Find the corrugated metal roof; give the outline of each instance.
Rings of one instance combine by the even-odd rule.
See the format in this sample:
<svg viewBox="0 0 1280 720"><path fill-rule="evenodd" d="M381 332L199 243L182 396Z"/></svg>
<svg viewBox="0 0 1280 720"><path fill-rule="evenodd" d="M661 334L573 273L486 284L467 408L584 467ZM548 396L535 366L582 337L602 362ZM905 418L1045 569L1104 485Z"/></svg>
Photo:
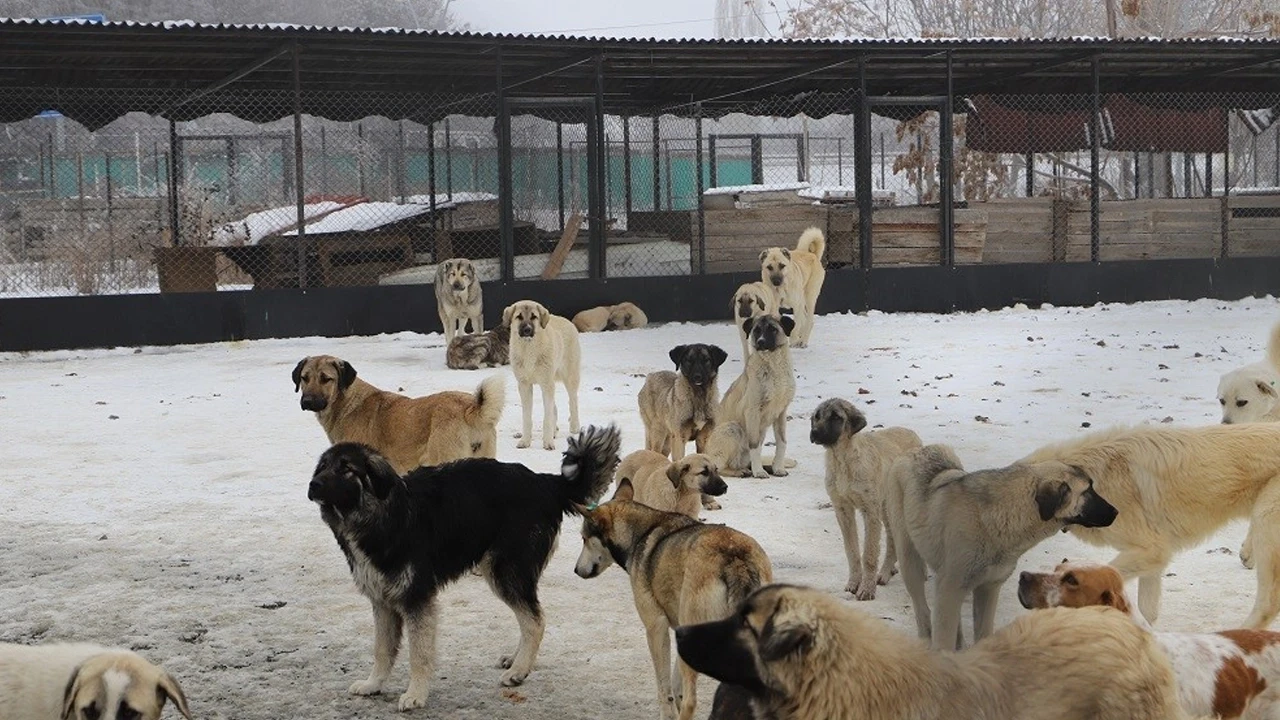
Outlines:
<svg viewBox="0 0 1280 720"><path fill-rule="evenodd" d="M57 21L0 19L0 122L18 120L52 107L94 129L131 110L187 119L224 111L258 123L293 113L292 55L281 50L299 48L303 112L341 121L374 115L431 120L448 114L495 115L500 57L503 87L510 97L594 97L599 88L608 113L638 115L659 113L720 115L733 111L790 116L801 113L816 117L849 110L862 66L870 96L944 94L946 62L951 61L955 93L1066 94L1089 92L1092 58L1099 58L1103 92L1215 92L1219 101L1262 107L1280 93L1280 40L1259 38L1119 39L902 38L898 39L640 39L274 25ZM211 85L261 63L254 71L217 92L204 93ZM596 81L597 59L604 74L600 89ZM528 110L549 118L552 110Z"/></svg>

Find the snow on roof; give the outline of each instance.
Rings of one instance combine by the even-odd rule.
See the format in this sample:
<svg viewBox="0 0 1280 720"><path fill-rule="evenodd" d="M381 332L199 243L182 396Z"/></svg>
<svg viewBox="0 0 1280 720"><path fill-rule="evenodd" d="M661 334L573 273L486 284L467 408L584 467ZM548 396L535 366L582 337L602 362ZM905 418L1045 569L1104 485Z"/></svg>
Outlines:
<svg viewBox="0 0 1280 720"><path fill-rule="evenodd" d="M705 189L703 194L707 196L763 192L796 191L809 188L810 183L802 181L785 183L757 184L734 186L723 186Z"/></svg>
<svg viewBox="0 0 1280 720"><path fill-rule="evenodd" d="M452 197L447 193L439 193L435 195L435 201L437 208L476 202L497 201L498 195L481 191L461 191L452 193ZM431 205L431 194L419 194L405 197L403 202Z"/></svg>
<svg viewBox="0 0 1280 720"><path fill-rule="evenodd" d="M809 188L798 190L797 195L802 198L813 199L852 198L856 197L856 189L852 186L814 186ZM880 189L872 189L872 198L885 198L894 196L894 191Z"/></svg>
<svg viewBox="0 0 1280 720"><path fill-rule="evenodd" d="M315 222L309 222L305 228L307 235L314 235L353 231L370 231L386 225L430 213L431 209L429 205L415 204L399 204L388 202L365 202L342 209L327 215ZM296 229L282 234L286 236L297 236Z"/></svg>
<svg viewBox="0 0 1280 720"><path fill-rule="evenodd" d="M294 227L297 222L297 205L289 205L256 212L236 221L228 223L214 229L210 237L210 244L219 246L254 245L264 238ZM304 217L310 219L343 208L341 203L325 201L304 205Z"/></svg>

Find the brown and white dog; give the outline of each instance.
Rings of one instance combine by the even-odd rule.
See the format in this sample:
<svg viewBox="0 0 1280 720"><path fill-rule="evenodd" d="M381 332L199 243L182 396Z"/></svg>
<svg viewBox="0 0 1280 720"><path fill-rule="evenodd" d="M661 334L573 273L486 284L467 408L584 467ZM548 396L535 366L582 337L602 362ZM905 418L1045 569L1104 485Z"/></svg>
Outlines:
<svg viewBox="0 0 1280 720"><path fill-rule="evenodd" d="M0 642L0 718L12 720L159 720L166 699L172 701L180 713L189 720L191 716L186 698L178 682L169 674L132 651L83 643L50 644L30 646Z"/></svg>
<svg viewBox="0 0 1280 720"><path fill-rule="evenodd" d="M1153 632L1153 637L1169 657L1174 670L1180 702L1189 715L1228 718L1280 718L1280 633L1263 630L1236 629L1210 633ZM1017 596L1025 608L1110 606L1129 614L1138 625L1149 630L1150 626L1128 597L1121 574L1110 566L1064 562L1049 573L1021 572Z"/></svg>

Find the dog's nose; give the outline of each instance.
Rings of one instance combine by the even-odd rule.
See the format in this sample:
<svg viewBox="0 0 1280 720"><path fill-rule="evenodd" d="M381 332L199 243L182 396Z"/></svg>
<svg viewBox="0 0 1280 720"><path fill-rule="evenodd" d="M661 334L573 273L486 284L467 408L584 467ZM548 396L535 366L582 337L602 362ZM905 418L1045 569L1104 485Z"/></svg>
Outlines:
<svg viewBox="0 0 1280 720"><path fill-rule="evenodd" d="M771 278L771 283L775 286L780 286L783 281L781 277L775 276Z"/></svg>
<svg viewBox="0 0 1280 720"><path fill-rule="evenodd" d="M312 479L309 484L308 489L308 500L315 500L322 488L322 482L318 479Z"/></svg>
<svg viewBox="0 0 1280 720"><path fill-rule="evenodd" d="M533 328L531 326L522 324L519 328L519 335L522 337L532 337L534 334Z"/></svg>
<svg viewBox="0 0 1280 720"><path fill-rule="evenodd" d="M1019 578L1019 585L1021 586L1029 584L1032 582L1033 578L1030 572L1026 571L1021 571Z"/></svg>
<svg viewBox="0 0 1280 720"><path fill-rule="evenodd" d="M675 635L678 642L682 640L686 640L688 637L690 632L689 630L689 626L682 625L675 628Z"/></svg>

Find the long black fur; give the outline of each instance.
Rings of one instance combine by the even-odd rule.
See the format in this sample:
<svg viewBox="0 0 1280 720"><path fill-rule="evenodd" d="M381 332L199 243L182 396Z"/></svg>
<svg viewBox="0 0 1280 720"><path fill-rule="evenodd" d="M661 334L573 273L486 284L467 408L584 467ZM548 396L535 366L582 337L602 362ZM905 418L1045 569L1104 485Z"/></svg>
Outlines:
<svg viewBox="0 0 1280 720"><path fill-rule="evenodd" d="M537 587L566 513L575 513L574 506L595 503L606 490L619 457L620 437L617 427L589 427L568 441L560 474L539 474L520 464L479 458L464 459L434 467L420 467L401 478L384 458L365 444L339 443L322 453L309 487L308 498L318 503L359 584L357 565L365 556L392 593L372 598L373 588L359 588L372 599L393 605L400 613L414 613L432 599L441 587L465 574L488 556L492 588L505 603L540 614ZM407 569L413 574L407 583L395 584Z"/></svg>

